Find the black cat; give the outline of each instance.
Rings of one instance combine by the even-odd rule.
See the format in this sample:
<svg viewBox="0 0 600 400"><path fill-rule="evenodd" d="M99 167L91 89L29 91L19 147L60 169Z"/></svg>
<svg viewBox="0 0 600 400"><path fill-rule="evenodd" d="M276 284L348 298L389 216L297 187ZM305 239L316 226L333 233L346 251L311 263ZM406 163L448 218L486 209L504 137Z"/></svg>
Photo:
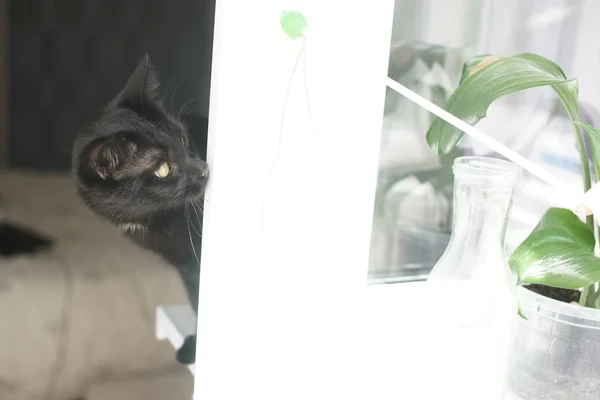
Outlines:
<svg viewBox="0 0 600 400"><path fill-rule="evenodd" d="M208 179L208 168L206 163L195 151L189 137L189 131L183 123L168 112L158 92L159 81L147 55L139 65L123 89L104 109L99 117L82 128L74 142L72 166L79 195L92 210L121 228L126 234L143 247L157 252L176 268L184 282L191 304L197 314L202 220L202 206L204 190ZM196 340L195 335L187 338L184 344L177 352L177 359L180 363L189 364L195 362L195 348Z"/></svg>

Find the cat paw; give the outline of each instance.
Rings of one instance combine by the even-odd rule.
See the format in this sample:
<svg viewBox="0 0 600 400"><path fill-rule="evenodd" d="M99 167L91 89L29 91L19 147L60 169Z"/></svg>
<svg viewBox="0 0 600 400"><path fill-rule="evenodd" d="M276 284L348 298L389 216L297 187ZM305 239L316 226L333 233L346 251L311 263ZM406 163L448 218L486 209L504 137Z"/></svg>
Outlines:
<svg viewBox="0 0 600 400"><path fill-rule="evenodd" d="M176 360L181 364L187 365L195 363L196 349L196 335L191 335L193 336L188 336L185 340L183 345L179 349L176 354Z"/></svg>

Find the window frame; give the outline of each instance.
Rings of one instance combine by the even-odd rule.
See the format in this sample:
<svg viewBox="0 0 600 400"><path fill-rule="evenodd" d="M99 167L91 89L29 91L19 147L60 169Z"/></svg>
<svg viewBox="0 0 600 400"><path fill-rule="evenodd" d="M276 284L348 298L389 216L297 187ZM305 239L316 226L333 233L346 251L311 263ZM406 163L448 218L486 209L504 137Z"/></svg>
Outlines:
<svg viewBox="0 0 600 400"><path fill-rule="evenodd" d="M402 393L394 375L410 372L410 355L419 353L409 343L419 329L407 329L405 325L418 316L418 299L422 283L367 286L367 272L394 1L362 2L303 0L286 2L263 0L217 0L213 56L208 151L211 178L206 195L200 287L195 397L205 399L245 398L256 393L263 398L289 398L293 386L292 398L324 397L394 398ZM317 146L307 110L301 73L293 81L286 110L283 143L275 173L271 172L277 153L284 97L302 40L293 41L284 35L278 21L284 9L300 10L307 17L306 62L308 95L318 142ZM308 171L318 158L318 186ZM305 206L318 197L318 207Z"/></svg>

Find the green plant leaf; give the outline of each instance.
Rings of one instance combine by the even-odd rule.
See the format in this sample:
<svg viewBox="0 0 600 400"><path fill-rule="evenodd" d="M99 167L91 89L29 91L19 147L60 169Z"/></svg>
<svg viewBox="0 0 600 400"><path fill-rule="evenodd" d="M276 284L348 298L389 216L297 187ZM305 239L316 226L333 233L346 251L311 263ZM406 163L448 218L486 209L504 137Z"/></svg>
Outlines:
<svg viewBox="0 0 600 400"><path fill-rule="evenodd" d="M530 88L550 85L557 93L566 108L571 120L577 120L578 110L578 89L576 80L569 80L561 68L553 62L535 54L526 53L504 58L500 58L469 76L470 71L490 55L480 56L467 63L463 70L464 79L448 101L444 109L466 122L473 125L486 116L489 106L496 100L504 96ZM436 116L427 134L427 141L430 147L438 154L446 154L452 150L462 138L464 133Z"/></svg>
<svg viewBox="0 0 600 400"><path fill-rule="evenodd" d="M483 62L487 59L491 59L495 57L494 55L490 54L480 54L482 55L477 55L467 60L463 66L460 82L462 83L471 73L475 67L479 66Z"/></svg>
<svg viewBox="0 0 600 400"><path fill-rule="evenodd" d="M281 16L280 21L282 28L288 37L292 39L297 39L301 37L305 28L307 28L307 21L305 17L302 13L295 11L284 11Z"/></svg>
<svg viewBox="0 0 600 400"><path fill-rule="evenodd" d="M514 252L509 261L510 269L516 273L520 284L536 283L559 288L578 289L600 281L600 259L594 255L594 246L595 242L593 232L572 211L561 208L551 208L544 215L534 230Z"/></svg>
<svg viewBox="0 0 600 400"><path fill-rule="evenodd" d="M586 129L591 147L592 153L592 160L596 174L596 180L599 180L600 176L600 132L590 125L577 121L576 124Z"/></svg>

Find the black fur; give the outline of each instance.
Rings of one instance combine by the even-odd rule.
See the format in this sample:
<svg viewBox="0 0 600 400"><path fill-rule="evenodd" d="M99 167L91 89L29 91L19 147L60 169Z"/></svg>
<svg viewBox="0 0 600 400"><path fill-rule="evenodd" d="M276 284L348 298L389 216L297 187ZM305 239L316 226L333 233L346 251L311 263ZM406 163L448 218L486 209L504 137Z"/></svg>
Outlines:
<svg viewBox="0 0 600 400"><path fill-rule="evenodd" d="M208 179L208 168L206 162L195 152L185 125L167 111L158 92L159 81L147 55L137 68L122 91L107 105L98 118L82 128L74 142L72 168L79 194L85 203L95 212L125 230L126 234L143 247L157 252L176 268L183 280L192 306L197 314L200 251L202 222L202 206L204 190ZM178 351L177 359L185 363L193 363L195 358L195 336L187 339L186 344ZM156 177L155 172L164 161L170 165L171 173L165 178Z"/></svg>

